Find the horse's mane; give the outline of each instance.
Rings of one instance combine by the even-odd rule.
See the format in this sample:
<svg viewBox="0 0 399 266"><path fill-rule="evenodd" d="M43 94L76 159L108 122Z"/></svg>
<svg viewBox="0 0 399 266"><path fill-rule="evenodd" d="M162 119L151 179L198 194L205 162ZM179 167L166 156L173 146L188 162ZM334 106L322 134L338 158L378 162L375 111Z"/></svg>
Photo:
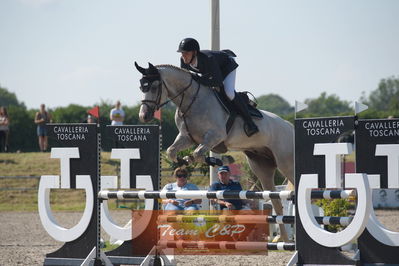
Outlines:
<svg viewBox="0 0 399 266"><path fill-rule="evenodd" d="M162 64L154 66L157 67L155 68L162 67L171 68L176 70L184 72L191 75L191 72L186 69L181 68L177 66L169 64Z"/></svg>

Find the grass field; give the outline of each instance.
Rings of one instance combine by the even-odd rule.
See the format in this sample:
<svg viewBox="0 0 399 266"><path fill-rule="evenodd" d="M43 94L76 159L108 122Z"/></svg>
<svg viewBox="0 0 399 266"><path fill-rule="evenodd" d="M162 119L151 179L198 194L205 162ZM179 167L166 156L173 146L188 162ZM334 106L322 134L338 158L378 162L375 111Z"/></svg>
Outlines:
<svg viewBox="0 0 399 266"><path fill-rule="evenodd" d="M41 153L34 152L30 153L0 153L0 185L0 211L37 211L37 190L39 182L38 176L45 175L59 175L60 171L60 166L59 159L50 159L50 152ZM83 211L85 206L85 194L83 190L55 189L50 194L52 209L54 210ZM101 175L114 175L119 176L120 166L119 160L110 159L110 152L102 152L101 157ZM207 187L209 184L209 176L197 175L190 177L189 182L193 183L201 187ZM161 187L168 183L175 182L172 176L172 171L162 171ZM237 163L243 166L245 163L245 159L243 153L233 152L229 155L232 155ZM241 183L244 189L248 189L250 184L247 176L242 176ZM162 159L162 169L170 168L166 161ZM120 204L110 200L109 204L111 209ZM354 153L345 160L350 161L354 161Z"/></svg>
<svg viewBox="0 0 399 266"><path fill-rule="evenodd" d="M28 211L37 210L37 190L39 182L39 178L33 178L42 175L59 175L60 171L60 166L59 159L50 159L50 153L4 153L0 154L0 176L10 176L10 178L0 178L0 211ZM83 190L76 190L58 189L51 192L51 205L54 210L83 210L85 202L84 198L85 194ZM110 175L115 172L115 161L114 165L109 158L109 153L103 155L103 170Z"/></svg>
<svg viewBox="0 0 399 266"><path fill-rule="evenodd" d="M60 171L60 166L59 159L50 159L50 152L40 153L35 151L30 153L0 153L0 192L0 211L33 211L37 210L37 190L39 182L39 176L44 175L59 175ZM83 190L57 189L52 191L50 195L52 208L54 210L83 210L85 205L85 194ZM120 166L119 160L110 159L110 152L102 152L101 157L101 175L115 175L119 176ZM208 176L192 176L189 182L205 187L209 185L209 180ZM171 176L173 171L162 171L161 188L167 183L176 181ZM244 157L240 154L235 154L234 156L238 162L244 162ZM162 166L163 169L170 168L163 159ZM110 206L118 206L110 201Z"/></svg>

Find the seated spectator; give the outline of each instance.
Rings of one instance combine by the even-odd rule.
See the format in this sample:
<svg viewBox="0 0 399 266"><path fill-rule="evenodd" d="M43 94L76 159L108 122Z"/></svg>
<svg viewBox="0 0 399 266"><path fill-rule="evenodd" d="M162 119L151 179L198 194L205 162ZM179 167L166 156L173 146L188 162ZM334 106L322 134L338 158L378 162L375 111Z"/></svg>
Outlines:
<svg viewBox="0 0 399 266"><path fill-rule="evenodd" d="M176 168L173 175L176 178L176 182L165 185L162 191L169 191L171 192L181 190L198 190L198 187L194 184L192 184L187 182L188 177L188 173L186 169L180 168ZM189 199L165 199L161 201L164 205L164 210L172 210L176 211L181 210L198 210L199 208L197 204L199 204L203 201L201 199L197 199L193 200Z"/></svg>
<svg viewBox="0 0 399 266"><path fill-rule="evenodd" d="M227 166L223 166L218 168L218 178L219 180L212 184L209 190L210 191L228 190L233 191L239 191L243 190L241 184L230 179L230 168ZM243 207L243 201L238 199L217 199L213 200L214 203L220 205L220 209L223 210L225 209L230 210L241 210Z"/></svg>

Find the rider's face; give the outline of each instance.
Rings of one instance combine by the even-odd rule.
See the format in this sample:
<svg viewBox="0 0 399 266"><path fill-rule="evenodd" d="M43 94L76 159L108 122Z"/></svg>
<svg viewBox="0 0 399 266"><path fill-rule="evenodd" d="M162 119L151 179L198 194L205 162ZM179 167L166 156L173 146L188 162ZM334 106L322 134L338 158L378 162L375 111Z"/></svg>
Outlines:
<svg viewBox="0 0 399 266"><path fill-rule="evenodd" d="M189 64L194 56L195 56L195 51L184 51L180 54L182 54L182 58L185 64Z"/></svg>

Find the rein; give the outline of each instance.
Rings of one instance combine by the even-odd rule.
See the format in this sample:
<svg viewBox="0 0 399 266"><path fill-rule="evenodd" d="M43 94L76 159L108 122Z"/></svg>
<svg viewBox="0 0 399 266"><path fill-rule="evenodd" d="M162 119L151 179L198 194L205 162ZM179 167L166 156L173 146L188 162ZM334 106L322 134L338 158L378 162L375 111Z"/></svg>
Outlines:
<svg viewBox="0 0 399 266"><path fill-rule="evenodd" d="M183 118L184 124L186 128L188 135L191 139L192 141L198 145L200 143L197 143L190 132L187 121L186 120L186 116L185 116L188 112L192 106L198 95L200 87L200 83L198 83L198 87L196 92L190 104L186 110L187 111L183 112L181 110L182 115L180 116L180 114L178 113L180 117L181 117ZM183 96L180 104L179 109L179 111L182 104L183 100Z"/></svg>
<svg viewBox="0 0 399 266"><path fill-rule="evenodd" d="M179 115L181 117L185 117L185 116L191 108L193 104L197 98L197 97L199 93L200 87L200 83L198 83L198 86L195 94L185 112L181 111L180 110L181 116ZM183 102L184 96L183 94L181 101L179 105L179 110L181 109ZM192 81L190 84L191 85Z"/></svg>

